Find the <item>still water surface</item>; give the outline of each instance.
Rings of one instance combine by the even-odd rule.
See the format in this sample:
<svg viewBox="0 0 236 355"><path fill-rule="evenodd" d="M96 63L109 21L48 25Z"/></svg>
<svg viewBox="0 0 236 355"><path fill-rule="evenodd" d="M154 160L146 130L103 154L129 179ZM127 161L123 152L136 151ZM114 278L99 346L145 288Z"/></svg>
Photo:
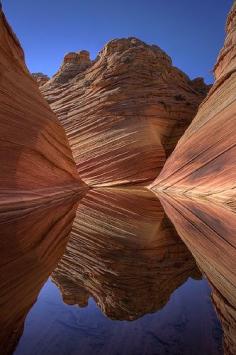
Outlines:
<svg viewBox="0 0 236 355"><path fill-rule="evenodd" d="M38 301L33 307L26 320L24 333L15 352L16 355L25 355L78 354L82 355L89 354L122 354L126 355L159 354L222 354L222 331L211 302L209 286L205 280L194 280L190 278L175 291L163 309L152 314L147 314L134 321L115 321L104 316L92 298L89 299L88 306L84 308L64 304L56 286L49 280L40 293Z"/></svg>
<svg viewBox="0 0 236 355"><path fill-rule="evenodd" d="M89 191L81 200L67 200L54 206L42 206L29 211L18 211L10 216L3 215L0 220L1 227L0 326L0 354L31 355L92 355L96 354L119 355L223 355L235 355L236 316L235 241L236 222L234 211L204 202L182 199L178 200L165 196L158 198L149 191L137 189L101 189Z"/></svg>

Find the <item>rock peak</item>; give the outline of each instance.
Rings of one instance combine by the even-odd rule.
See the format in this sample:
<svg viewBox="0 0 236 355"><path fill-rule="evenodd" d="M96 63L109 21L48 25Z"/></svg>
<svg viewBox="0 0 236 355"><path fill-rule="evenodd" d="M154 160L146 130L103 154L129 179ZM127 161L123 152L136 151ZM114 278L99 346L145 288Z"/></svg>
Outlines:
<svg viewBox="0 0 236 355"><path fill-rule="evenodd" d="M90 53L86 50L80 50L82 51L75 52L71 52L67 53L64 57L63 63L62 65L69 63L71 63L81 65L86 64L90 64L91 60L90 59Z"/></svg>
<svg viewBox="0 0 236 355"><path fill-rule="evenodd" d="M77 75L81 73L93 64L90 58L90 53L86 50L81 50L77 52L70 52L65 55L61 66L58 72L54 75L50 81L50 83L55 83L62 84L66 83Z"/></svg>
<svg viewBox="0 0 236 355"><path fill-rule="evenodd" d="M46 82L50 80L50 78L45 74L41 72L36 72L38 73L32 73L33 78L35 79L39 87L40 87L46 83Z"/></svg>
<svg viewBox="0 0 236 355"><path fill-rule="evenodd" d="M155 45L150 45L139 39L135 37L129 37L127 38L114 39L110 41L109 41L99 53L99 57L104 56L108 56L112 55L116 53L124 53L138 55L138 53L147 52L147 55L152 55L153 57L157 57L160 61L160 59L165 60L169 65L173 64L171 59L159 46Z"/></svg>

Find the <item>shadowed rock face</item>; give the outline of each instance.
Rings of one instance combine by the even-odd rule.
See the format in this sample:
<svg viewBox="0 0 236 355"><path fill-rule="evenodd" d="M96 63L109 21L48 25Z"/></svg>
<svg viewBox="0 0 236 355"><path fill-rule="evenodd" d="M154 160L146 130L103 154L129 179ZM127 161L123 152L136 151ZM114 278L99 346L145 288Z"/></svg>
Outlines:
<svg viewBox="0 0 236 355"><path fill-rule="evenodd" d="M58 72L51 78L50 83L57 84L63 84L74 78L76 75L81 73L91 66L92 62L90 59L90 55L88 51L83 50L76 53L77 52L71 52L65 55L63 62Z"/></svg>
<svg viewBox="0 0 236 355"><path fill-rule="evenodd" d="M198 112L192 123L178 143L173 153L166 163L160 175L150 187L155 190L166 190L166 192L174 191L180 193L199 195L203 195L218 201L222 201L229 205L236 207L235 201L236 163L236 148L235 144L236 140L236 32L236 4L235 2L228 17L226 29L228 29L224 46L217 60L215 67L215 75L216 81L209 93L205 101L202 103Z"/></svg>
<svg viewBox="0 0 236 355"><path fill-rule="evenodd" d="M224 332L224 355L232 355L236 354L236 253L236 242L235 238L236 232L236 217L234 212L221 206L184 198L174 198L164 194L160 194L159 196L167 214L175 226L177 231L195 258L198 265L209 281L212 287L212 298Z"/></svg>
<svg viewBox="0 0 236 355"><path fill-rule="evenodd" d="M82 307L86 305L90 294L101 309L110 319L125 320L131 320L136 319L147 313L153 312L163 307L168 301L173 291L186 281L188 277L200 277L200 274L192 257L186 247L177 235L173 227L167 219L158 199L153 194L144 190L101 189L89 192L80 203L66 250L57 268L52 275L53 280L61 290L65 302L78 304Z"/></svg>
<svg viewBox="0 0 236 355"><path fill-rule="evenodd" d="M64 251L72 225L73 220L78 203L67 199L65 199L62 204L52 204L47 207L36 208L30 212L20 210L13 215L0 214L0 323L0 351L1 355L12 354L13 351L23 331L25 318L28 312L36 301L39 291L53 270Z"/></svg>
<svg viewBox="0 0 236 355"><path fill-rule="evenodd" d="M50 81L50 78L46 75L42 73L32 73L33 78L35 79L39 87L40 87L45 84L49 79Z"/></svg>
<svg viewBox="0 0 236 355"><path fill-rule="evenodd" d="M135 38L113 40L105 46L94 61L90 61L88 52L69 53L65 58L60 70L44 85L40 88L42 93L59 119L66 131L79 174L88 185L115 185L140 182L153 180L158 174L168 156L191 121L200 103L206 95L208 88L200 79L192 82L183 72L173 66L170 57L157 46L147 44Z"/></svg>
<svg viewBox="0 0 236 355"><path fill-rule="evenodd" d="M24 201L29 204L36 200L42 201L50 196L56 198L60 195L64 195L81 186L76 169L64 130L40 93L37 85L25 66L23 50L7 22L3 13L0 9L0 71L1 75L0 86L0 159L1 163L0 186L0 210L9 209L11 204Z"/></svg>

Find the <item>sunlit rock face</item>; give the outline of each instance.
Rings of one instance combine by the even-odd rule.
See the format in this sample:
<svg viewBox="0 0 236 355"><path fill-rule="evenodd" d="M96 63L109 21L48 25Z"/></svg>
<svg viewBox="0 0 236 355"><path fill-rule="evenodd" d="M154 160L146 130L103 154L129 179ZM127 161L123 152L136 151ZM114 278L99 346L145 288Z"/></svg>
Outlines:
<svg viewBox="0 0 236 355"><path fill-rule="evenodd" d="M236 217L234 211L225 208L219 205L202 202L185 198L175 198L163 194L159 196L167 214L172 221L177 231L195 258L198 265L209 281L212 287L212 298L224 332L224 355L232 355L236 354L236 253L236 242L235 238L236 232Z"/></svg>
<svg viewBox="0 0 236 355"><path fill-rule="evenodd" d="M0 86L0 131L1 135L0 148L1 171L0 176L0 210L9 208L11 204L24 201L28 203L37 200L43 200L50 196L55 198L81 186L76 169L64 130L40 93L37 85L25 66L23 50L7 22L3 13L0 9L0 71L1 75Z"/></svg>
<svg viewBox="0 0 236 355"><path fill-rule="evenodd" d="M52 275L53 280L61 290L64 301L70 304L73 302L83 307L87 305L89 296L92 296L103 312L111 319L126 320L136 319L145 314L161 309L168 301L173 292L190 277L199 278L200 274L193 258L166 217L159 201L154 195L144 190L100 189L89 192L79 205L69 241L65 252L57 268Z"/></svg>
<svg viewBox="0 0 236 355"><path fill-rule="evenodd" d="M66 199L60 204L51 203L45 207L37 207L30 211L25 211L19 210L13 214L0 214L0 324L0 355L12 354L12 353L23 331L25 318L32 305L36 302L39 291L55 267L63 253L70 233L77 206L77 202Z"/></svg>
<svg viewBox="0 0 236 355"><path fill-rule="evenodd" d="M180 140L171 156L166 163L160 175L151 186L154 190L165 190L167 193L173 191L187 194L202 195L223 202L236 208L235 198L236 176L236 148L235 144L236 140L236 2L233 7L228 17L226 29L227 29L225 44L217 60L215 67L215 76L216 80L205 101L202 103L198 112L192 123Z"/></svg>
<svg viewBox="0 0 236 355"><path fill-rule="evenodd" d="M194 116L200 103L206 95L208 88L200 79L192 82L182 71L174 67L170 57L157 46L147 44L135 38L117 39L110 42L105 46L94 61L90 61L88 51L67 54L60 69L45 85L41 86L41 91L62 124L66 131L79 174L88 185L115 185L147 181L151 181L158 175L166 159L189 124Z"/></svg>

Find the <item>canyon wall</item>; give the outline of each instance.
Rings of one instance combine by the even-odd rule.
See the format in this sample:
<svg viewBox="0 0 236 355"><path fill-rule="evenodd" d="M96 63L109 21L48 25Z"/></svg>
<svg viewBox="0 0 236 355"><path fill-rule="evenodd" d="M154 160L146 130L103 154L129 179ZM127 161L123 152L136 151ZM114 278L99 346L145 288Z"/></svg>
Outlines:
<svg viewBox="0 0 236 355"><path fill-rule="evenodd" d="M200 103L206 95L208 88L200 77L192 81L180 70L173 66L170 57L156 45L149 45L135 38L112 40L104 47L95 60L91 60L87 51L72 52L67 54L58 72L40 88L42 93L59 119L65 129L80 176L88 185L115 185L151 181L157 176L163 166L165 161L194 116Z"/></svg>
<svg viewBox="0 0 236 355"><path fill-rule="evenodd" d="M207 97L201 105L197 114L192 123L178 143L174 151L166 163L160 175L149 188L156 190L163 190L168 193L171 192L202 196L223 202L229 206L236 208L235 198L236 194L236 97L236 1L229 14L226 27L227 33L224 46L220 53L214 70L216 80Z"/></svg>
<svg viewBox="0 0 236 355"><path fill-rule="evenodd" d="M82 182L80 182L64 130L39 91L37 84L28 71L25 64L23 51L18 40L9 25L2 11L0 9L0 71L1 75L0 86L0 159L1 163L0 186L0 211L5 210L24 202L28 204L34 201L41 201L48 197L56 198L60 195L64 195L82 186Z"/></svg>

